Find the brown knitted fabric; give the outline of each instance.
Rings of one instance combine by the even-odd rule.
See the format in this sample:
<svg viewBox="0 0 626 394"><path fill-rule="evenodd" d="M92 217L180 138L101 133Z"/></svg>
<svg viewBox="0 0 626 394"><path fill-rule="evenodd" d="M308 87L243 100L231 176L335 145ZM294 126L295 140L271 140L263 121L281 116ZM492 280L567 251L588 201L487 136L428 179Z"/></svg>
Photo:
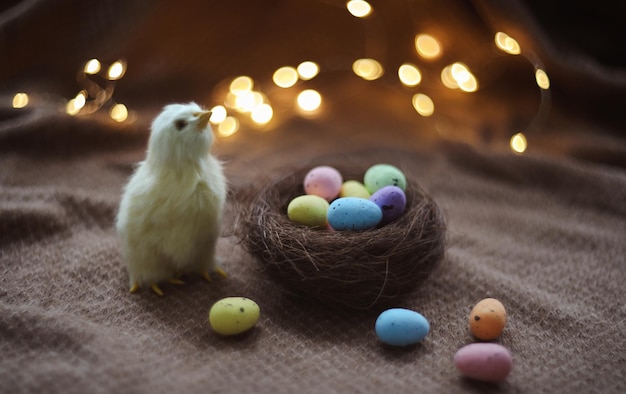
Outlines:
<svg viewBox="0 0 626 394"><path fill-rule="evenodd" d="M239 1L86 2L81 1L20 1L0 14L0 254L0 393L200 393L507 392L622 393L626 391L626 260L626 145L621 108L607 104L625 96L620 70L609 71L592 62L567 63L525 17L486 1L373 2L381 34L365 48L361 23L345 11L343 2ZM440 207L447 221L445 257L424 283L397 300L395 306L417 310L430 321L431 331L421 344L403 349L381 345L374 334L374 322L383 307L348 311L287 294L273 278L259 271L259 262L241 245L239 213L252 188L325 155L347 162L390 163L402 168ZM216 104L212 88L234 76L247 73L269 90L273 69L308 59L319 61L324 72L308 84L323 93L323 115L310 120L276 112L277 128L262 132L246 124L232 137L218 139L214 152L223 159L230 186L223 233L217 249L229 278L186 278L184 286L163 284L164 298L146 290L131 295L113 224L122 189L137 162L143 160L151 118L168 102L195 100L207 106ZM532 86L532 67L522 61L496 65L520 87L487 85L473 96L431 95L438 106L434 118L420 118L410 106L412 92L402 91L394 77L395 67L405 61L416 31L437 27L451 49L451 23L467 49L449 61L486 49L471 44L491 40L497 24L507 22L528 33L525 41L542 57L553 83L553 113L541 131L528 135L529 149L523 156L510 153L507 139L522 128L537 107L537 88ZM483 297L496 297L507 307L508 323L498 342L510 348L515 366L506 381L495 386L460 378L451 360L460 347L473 341L466 322L472 306ZM77 94L75 71L91 56L108 62L125 57L129 71L116 87L115 97L137 113L136 123L117 125L101 113L86 117L69 117L49 104ZM228 296L246 296L259 303L262 315L255 329L239 337L223 338L212 333L206 317L213 302ZM388 70L382 81L364 82L350 73L351 60L368 55L382 59ZM32 106L19 110L10 108L11 97L17 90L32 93ZM599 100L579 102L571 93L581 84Z"/></svg>

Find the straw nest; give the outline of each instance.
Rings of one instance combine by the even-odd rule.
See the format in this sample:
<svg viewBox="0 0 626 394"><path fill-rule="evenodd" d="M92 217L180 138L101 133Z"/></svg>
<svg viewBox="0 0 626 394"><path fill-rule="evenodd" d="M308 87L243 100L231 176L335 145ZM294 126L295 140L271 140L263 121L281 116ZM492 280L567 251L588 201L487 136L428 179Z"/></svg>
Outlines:
<svg viewBox="0 0 626 394"><path fill-rule="evenodd" d="M289 173L267 183L250 194L240 212L240 236L243 246L258 260L261 269L269 274L285 291L333 306L366 309L378 305L391 303L415 290L429 275L433 269L443 258L445 246L445 223L443 214L438 206L422 189L416 180L407 176L407 206L404 215L395 221L378 228L359 232L349 231L332 231L309 227L290 221L287 216L287 206L294 197L304 194L302 182L312 165ZM328 164L338 169L345 179L362 179L366 168Z"/></svg>

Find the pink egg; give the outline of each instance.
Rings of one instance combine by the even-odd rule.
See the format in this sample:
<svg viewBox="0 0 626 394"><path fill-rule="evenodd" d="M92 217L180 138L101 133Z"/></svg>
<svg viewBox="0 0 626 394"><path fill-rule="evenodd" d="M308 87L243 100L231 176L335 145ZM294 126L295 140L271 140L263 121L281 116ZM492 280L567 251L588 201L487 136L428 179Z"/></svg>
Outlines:
<svg viewBox="0 0 626 394"><path fill-rule="evenodd" d="M304 181L304 189L306 194L315 195L319 196L329 201L331 201L338 197L340 192L343 181L343 179L339 171L332 167L328 166L317 166L309 171L306 175Z"/></svg>
<svg viewBox="0 0 626 394"><path fill-rule="evenodd" d="M499 382L505 380L513 368L512 357L508 349L501 345L494 343L472 343L458 350L454 357L454 363L456 367L463 376L473 379L486 382Z"/></svg>

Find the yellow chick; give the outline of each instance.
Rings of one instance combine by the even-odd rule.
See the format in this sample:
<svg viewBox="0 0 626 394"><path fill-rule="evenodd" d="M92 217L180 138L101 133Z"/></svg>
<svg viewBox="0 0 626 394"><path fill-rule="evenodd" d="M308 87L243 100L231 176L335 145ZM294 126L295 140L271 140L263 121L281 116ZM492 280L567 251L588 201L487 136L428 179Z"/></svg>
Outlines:
<svg viewBox="0 0 626 394"><path fill-rule="evenodd" d="M221 162L209 153L214 139L209 123L210 113L193 102L188 104L173 104L165 106L163 110L153 121L145 160L140 163L124 189L116 221L116 228L121 240L121 251L126 262L129 278L130 292L136 292L142 285L150 286L158 295L164 295L158 285L162 281L178 284L184 283L179 278L183 274L199 273L209 280L211 270L225 277L224 271L216 264L215 251L220 229L227 188Z"/></svg>

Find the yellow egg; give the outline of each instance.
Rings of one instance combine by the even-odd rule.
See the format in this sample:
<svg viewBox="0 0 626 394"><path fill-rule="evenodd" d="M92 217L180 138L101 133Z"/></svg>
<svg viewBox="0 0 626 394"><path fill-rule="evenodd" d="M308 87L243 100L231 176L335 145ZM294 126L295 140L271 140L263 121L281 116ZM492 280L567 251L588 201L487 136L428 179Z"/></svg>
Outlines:
<svg viewBox="0 0 626 394"><path fill-rule="evenodd" d="M502 303L496 299L492 298L485 298L476 304L472 310L469 317L469 324L471 332L476 338L484 340L491 340L496 338L501 335L506 323L506 311Z"/></svg>
<svg viewBox="0 0 626 394"><path fill-rule="evenodd" d="M223 335L236 335L244 332L255 326L260 316L260 309L257 303L250 299L245 297L227 297L216 302L210 309L208 319L211 326L216 333Z"/></svg>
<svg viewBox="0 0 626 394"><path fill-rule="evenodd" d="M326 216L329 204L325 199L316 195L303 195L295 198L289 203L287 211L289 219L295 222L309 226L326 228L327 224Z"/></svg>
<svg viewBox="0 0 626 394"><path fill-rule="evenodd" d="M340 197L355 197L368 199L370 198L370 194L366 188L361 182L354 180L348 180L343 183L341 187L340 193Z"/></svg>

